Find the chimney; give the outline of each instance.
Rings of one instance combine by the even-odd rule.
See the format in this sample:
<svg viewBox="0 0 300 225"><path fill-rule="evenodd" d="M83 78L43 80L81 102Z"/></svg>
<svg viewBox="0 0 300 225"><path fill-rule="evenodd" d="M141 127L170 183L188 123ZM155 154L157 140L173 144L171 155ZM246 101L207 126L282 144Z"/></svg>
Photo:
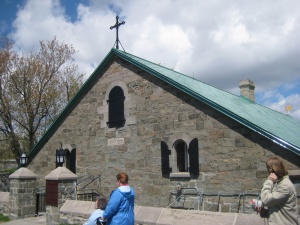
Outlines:
<svg viewBox="0 0 300 225"><path fill-rule="evenodd" d="M245 79L247 80L241 80L239 84L240 91L240 95L246 98L247 98L252 101L255 102L255 98L254 93L255 86L253 81L249 80Z"/></svg>

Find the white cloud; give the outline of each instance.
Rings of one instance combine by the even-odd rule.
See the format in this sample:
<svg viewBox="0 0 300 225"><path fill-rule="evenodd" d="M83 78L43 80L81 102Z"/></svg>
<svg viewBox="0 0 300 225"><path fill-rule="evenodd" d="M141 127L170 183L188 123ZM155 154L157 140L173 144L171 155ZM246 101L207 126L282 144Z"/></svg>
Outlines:
<svg viewBox="0 0 300 225"><path fill-rule="evenodd" d="M285 88L285 94L281 93L283 89L276 89L294 83L299 87L300 73L300 66L299 62L300 54L299 42L300 38L300 2L296 0L277 1L269 0L238 1L232 0L226 1L206 1L190 0L188 5L186 1L176 0L108 0L102 1L90 0L88 5L78 1L77 13L75 23L70 20L59 0L27 0L25 6L20 9L14 22L14 31L12 35L20 49L30 48L40 40L50 40L55 36L60 40L73 45L79 52L76 56L76 60L80 67L89 75L96 67L113 46L115 42L115 31L108 28L115 24L116 11L121 19L127 23L119 28L119 36L122 46L128 52L194 77L213 86L239 94L238 84L241 79L252 79L256 86L256 91L260 96L264 96L262 102L271 107L282 108L282 99L297 102L299 91L290 92ZM290 115L299 115L298 109L295 105ZM272 97L268 97L268 90L273 90Z"/></svg>
<svg viewBox="0 0 300 225"><path fill-rule="evenodd" d="M295 26L296 18L293 16L288 16L282 28L283 32L283 34L287 35L294 30Z"/></svg>
<svg viewBox="0 0 300 225"><path fill-rule="evenodd" d="M134 44L130 47L133 54L146 58L152 61L174 69L180 66L183 60L190 54L191 48L191 44L189 38L181 28L180 26L176 25L165 25L159 20L153 16L149 16L144 23L144 26L140 28L139 37ZM156 55L158 51L160 55L159 59ZM170 57L171 54L174 57ZM124 42L127 43L128 41Z"/></svg>

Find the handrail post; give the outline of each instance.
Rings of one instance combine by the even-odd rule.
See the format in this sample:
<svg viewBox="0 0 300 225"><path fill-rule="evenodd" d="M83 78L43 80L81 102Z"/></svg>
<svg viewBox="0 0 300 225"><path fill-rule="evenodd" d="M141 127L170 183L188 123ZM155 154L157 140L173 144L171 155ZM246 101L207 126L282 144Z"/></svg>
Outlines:
<svg viewBox="0 0 300 225"><path fill-rule="evenodd" d="M219 212L220 198L220 191L218 194L218 200L217 211Z"/></svg>

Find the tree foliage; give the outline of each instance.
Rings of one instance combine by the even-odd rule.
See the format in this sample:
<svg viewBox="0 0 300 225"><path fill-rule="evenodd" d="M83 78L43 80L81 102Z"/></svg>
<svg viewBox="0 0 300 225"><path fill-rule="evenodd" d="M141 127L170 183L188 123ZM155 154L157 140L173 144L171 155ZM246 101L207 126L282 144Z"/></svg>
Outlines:
<svg viewBox="0 0 300 225"><path fill-rule="evenodd" d="M17 161L21 152L28 152L36 143L63 108L79 89L82 84L83 74L78 72L78 66L74 64L73 56L76 52L73 46L60 42L55 38L50 41L40 41L38 50L33 49L23 53L16 53L13 49L13 44L8 38L2 38L0 42L0 136L4 142L9 143L8 145Z"/></svg>

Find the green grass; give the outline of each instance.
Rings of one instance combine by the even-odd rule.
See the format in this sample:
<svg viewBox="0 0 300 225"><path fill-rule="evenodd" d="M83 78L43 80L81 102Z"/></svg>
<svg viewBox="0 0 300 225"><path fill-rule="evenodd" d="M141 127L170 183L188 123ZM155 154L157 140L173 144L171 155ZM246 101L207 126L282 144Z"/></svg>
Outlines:
<svg viewBox="0 0 300 225"><path fill-rule="evenodd" d="M10 220L8 216L4 216L3 214L0 214L0 222L8 222Z"/></svg>
<svg viewBox="0 0 300 225"><path fill-rule="evenodd" d="M10 169L8 169L4 172L14 173L17 169L18 168L14 168Z"/></svg>

